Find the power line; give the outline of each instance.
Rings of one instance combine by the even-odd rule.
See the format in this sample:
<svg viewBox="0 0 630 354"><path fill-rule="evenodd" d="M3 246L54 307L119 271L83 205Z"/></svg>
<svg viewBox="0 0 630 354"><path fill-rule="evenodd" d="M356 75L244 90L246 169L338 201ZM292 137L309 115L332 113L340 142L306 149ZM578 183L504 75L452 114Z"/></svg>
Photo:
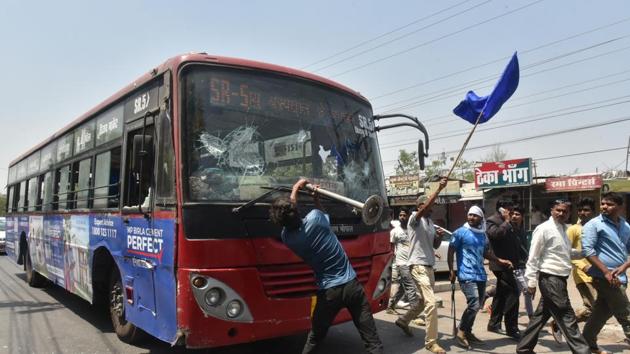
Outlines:
<svg viewBox="0 0 630 354"><path fill-rule="evenodd" d="M495 146L496 145L506 144L526 141L538 139L555 135L559 135L571 133L577 131L601 127L609 125L621 123L626 121L630 121L630 116L623 117L603 122L591 124L563 130L558 130L542 134L509 140L490 144L486 144L467 148L467 151L482 149ZM410 143L403 143L390 146L386 148L381 148L381 150L408 145ZM437 156L444 153L449 154L459 152L459 150L448 151L429 155L432 156Z"/></svg>
<svg viewBox="0 0 630 354"><path fill-rule="evenodd" d="M329 76L333 78L347 74L377 63L411 51L421 47L455 35L466 31L472 28L482 25L511 14L525 9L545 0L538 0L529 4L522 6L518 8L477 23L463 28L461 29L431 40L412 47L364 64L355 67L339 73Z"/></svg>
<svg viewBox="0 0 630 354"><path fill-rule="evenodd" d="M524 96L521 96L511 99L511 103L528 98L537 96L551 92L554 92L568 88L577 86L611 77L617 77L623 74L630 72L630 69L591 79L567 85L557 87L547 90L541 91ZM452 118L454 114L450 113L444 115L436 116L421 120L426 127L433 127L438 125L449 124L453 122L452 120L444 120L447 118ZM598 88L605 85L593 86L582 89L584 90L573 91L555 96L555 98L572 95L572 94L584 92L591 89ZM592 104L601 103L618 99L619 98L613 98L605 100L582 105L568 107L547 113L557 112L568 109L592 105ZM398 132L386 132L379 135L383 137L398 134ZM501 110L505 111L522 105L508 105ZM606 84L608 86L621 81L626 81L630 80L630 78ZM542 101L532 101L525 103L528 104L537 103ZM439 122L428 124L437 120L439 120Z"/></svg>
<svg viewBox="0 0 630 354"><path fill-rule="evenodd" d="M510 105L502 109L505 110L503 111L510 109L541 102L562 97L564 97L593 90L604 87L609 87L621 83L625 82L630 81L630 77L625 79L619 80L600 85L593 86L578 90L568 92L535 100L515 105ZM454 117L450 114L444 116L433 118L428 119L422 122L431 122L443 117ZM434 126L444 124L450 121L443 121L427 125L428 126ZM601 102L608 101L605 100Z"/></svg>
<svg viewBox="0 0 630 354"><path fill-rule="evenodd" d="M612 98L585 104L569 106L543 113L531 115L509 120L502 122L510 122L520 120L524 118L530 118L537 117L568 110L582 107L586 107L625 98L630 96L621 96ZM432 128L439 125L448 124L452 124L454 120L445 120L445 118L452 118L453 114L449 114L422 120L426 127ZM557 98L572 95L576 93L580 93L605 86L609 86L615 83L630 81L630 77L626 79L617 81L606 85L602 85L591 87L554 96L553 98ZM523 104L504 107L503 111L527 104L531 104L541 102L547 100L547 98L528 102ZM446 134L462 131L468 131L466 130L456 129L458 130L449 130L439 133L439 136ZM379 135L379 136L384 137L401 133L398 132L386 132ZM432 122L441 118L441 121L435 123L427 124L427 122ZM573 111L572 113L581 112L579 111ZM534 96L538 94L534 94L529 96ZM489 124L494 124L494 121Z"/></svg>
<svg viewBox="0 0 630 354"><path fill-rule="evenodd" d="M480 89L491 87L499 76L495 74L468 81L462 84L458 84L447 88L427 93L391 103L378 107L381 109L405 102L432 95L439 94L439 95L446 94L474 85L486 83L491 83L488 85L477 88ZM623 38L630 37L630 35L626 35L612 40L608 40L601 42L569 52L563 54L554 58L554 60L558 60L605 45L606 45ZM552 61L548 58L521 69L521 71L527 71L539 65L542 65ZM544 71L523 75L520 77L528 77L554 69L563 68L568 65L572 65L574 63L570 63L561 66L557 66L550 69L544 69ZM410 105L418 103L420 101L415 101L399 107L396 109L406 108ZM629 47L625 47L621 49L628 49Z"/></svg>
<svg viewBox="0 0 630 354"><path fill-rule="evenodd" d="M512 56L506 56L481 64L469 67L459 71L455 72L436 78L392 91L370 98L370 101L372 101L395 94L415 88L434 82L476 69L496 63L503 62ZM630 21L630 17L598 27L573 35L557 40L543 44L533 48L518 51L522 54L530 53L544 48L558 44L562 42L577 38L587 34L593 33L625 22Z"/></svg>
<svg viewBox="0 0 630 354"><path fill-rule="evenodd" d="M504 124L489 127L477 130L478 132L482 132L534 122L538 121L551 119L577 113L580 113L613 106L626 103L630 103L630 100L623 101L599 106L576 110L555 114L550 113L554 113L568 110L569 109L584 106L588 106L599 103L630 97L630 95L626 95L615 98L593 103L565 108L541 114L521 117L509 120L503 121ZM465 135L469 132L470 129L462 129L464 130L448 131L431 138L431 141L441 140L454 137ZM417 142L417 139L407 139L409 140L400 141L394 145L389 145L387 144L381 145L381 150L393 146L397 146L400 144ZM532 118L534 119L522 120L525 118Z"/></svg>
<svg viewBox="0 0 630 354"><path fill-rule="evenodd" d="M615 151L622 150L626 149L626 147L616 147L618 148L613 148L597 150L593 150L589 151L570 154L552 156L540 158L531 158L536 161L541 161L555 159L568 157L585 155L594 154L598 153Z"/></svg>
<svg viewBox="0 0 630 354"><path fill-rule="evenodd" d="M441 93L425 99L410 103L406 105L390 109L382 113L389 113L398 110L412 108L424 104L439 101L448 98L462 95L462 91L471 84L480 83L479 80L475 80L463 86L453 86L449 88L438 91L443 93ZM559 69L576 64L578 64L590 60L596 59L604 56L613 54L630 49L630 45L622 48L585 58L571 62L525 75L522 75L521 78L528 77ZM493 85L487 85L478 88L485 88L490 87ZM417 98L427 96L427 94L420 96L415 97ZM481 82L490 82L493 80L486 80Z"/></svg>
<svg viewBox="0 0 630 354"><path fill-rule="evenodd" d="M303 70L341 55L351 51L364 45L375 41L406 28L447 11L468 2L473 0L466 0L459 3L446 8L432 14L415 20L411 22L382 34L359 43L351 47L333 54L329 56L311 63L301 68Z"/></svg>
<svg viewBox="0 0 630 354"><path fill-rule="evenodd" d="M319 68L314 71L319 72L323 70L347 61L369 52L373 51L384 46L412 35L416 33L434 26L473 10L477 9L477 8L490 2L492 0L487 0L482 3L473 6L442 19L422 27L416 30L395 38L391 40L374 46L349 56Z"/></svg>

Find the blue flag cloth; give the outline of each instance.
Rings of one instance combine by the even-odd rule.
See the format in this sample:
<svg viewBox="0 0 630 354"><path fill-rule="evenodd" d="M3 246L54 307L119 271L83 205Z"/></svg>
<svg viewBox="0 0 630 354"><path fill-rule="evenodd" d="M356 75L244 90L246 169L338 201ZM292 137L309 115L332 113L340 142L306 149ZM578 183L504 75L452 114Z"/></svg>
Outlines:
<svg viewBox="0 0 630 354"><path fill-rule="evenodd" d="M478 123L484 123L494 116L502 106L512 95L517 89L519 81L519 67L517 53L515 52L491 94L484 97L477 96L472 90L468 92L465 99L453 110L454 114L475 125L475 123L479 115L483 113Z"/></svg>

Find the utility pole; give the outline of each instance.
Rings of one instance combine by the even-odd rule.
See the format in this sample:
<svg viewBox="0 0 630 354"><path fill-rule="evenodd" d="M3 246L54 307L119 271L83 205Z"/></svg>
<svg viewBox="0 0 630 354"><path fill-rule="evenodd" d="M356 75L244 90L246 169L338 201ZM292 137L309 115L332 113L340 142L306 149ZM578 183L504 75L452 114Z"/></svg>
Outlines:
<svg viewBox="0 0 630 354"><path fill-rule="evenodd" d="M628 166L630 153L630 137L629 135L628 144L626 158L625 170L624 172L626 176L626 177L630 177L630 174Z"/></svg>

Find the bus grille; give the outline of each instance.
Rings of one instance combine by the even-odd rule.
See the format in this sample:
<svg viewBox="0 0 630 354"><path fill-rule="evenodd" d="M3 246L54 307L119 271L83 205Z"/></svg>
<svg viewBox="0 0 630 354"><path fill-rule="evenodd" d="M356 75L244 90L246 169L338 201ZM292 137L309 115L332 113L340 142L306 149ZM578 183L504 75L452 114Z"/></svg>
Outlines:
<svg viewBox="0 0 630 354"><path fill-rule="evenodd" d="M265 293L269 298L284 298L309 297L315 295L317 290L314 273L310 267L304 263L298 264L289 264L283 265L263 266L258 268ZM350 260L351 264L354 269L361 284L365 286L370 276L371 264L371 258L355 258Z"/></svg>

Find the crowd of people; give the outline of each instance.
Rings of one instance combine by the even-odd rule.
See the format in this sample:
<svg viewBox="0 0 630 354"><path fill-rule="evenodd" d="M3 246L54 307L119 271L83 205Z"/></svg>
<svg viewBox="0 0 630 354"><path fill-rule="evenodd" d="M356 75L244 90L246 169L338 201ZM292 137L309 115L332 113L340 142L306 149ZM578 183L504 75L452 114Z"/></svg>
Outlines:
<svg viewBox="0 0 630 354"><path fill-rule="evenodd" d="M595 216L595 202L587 197L578 202L578 221L574 226L567 225L571 210L571 202L561 199L555 200L550 207L550 217L535 226L529 246L523 222L525 214L523 208L509 200L499 200L496 205L496 212L487 218L482 207L473 206L468 210L466 223L452 233L448 252L449 280L458 282L467 304L453 333L457 344L467 350L485 344L472 330L476 317L486 298L487 275L483 259L489 260L489 267L497 281L486 331L503 334L515 340L517 353L533 353L541 331L551 317L551 328L558 341L563 336L572 353L610 353L598 346L597 337L607 320L614 316L622 327L628 344L630 344L630 304L626 292L627 282L626 271L630 266L630 225L622 216L623 197L612 192L601 195L600 215ZM319 288L310 331L303 353L315 353L339 309L348 308L368 353L383 353L383 346L378 335L364 290L359 283L344 251L330 226L328 217L319 206L316 192L316 207L302 220L297 213L297 193L308 181L300 180L295 184L290 198L279 198L272 204L271 219L283 227L282 241L313 268ZM424 315L425 331L424 346L431 353L446 353L438 339L438 313L434 291L435 250L440 246L445 230L435 227L431 218L432 207L439 193L448 183L444 177L435 192L429 196L420 196L415 211L401 210L395 227L391 230L390 239L394 250L392 295L386 312L396 314L396 303L405 296L410 308L396 319L395 324L407 336L415 335L408 324ZM584 305L574 312L568 293L567 282L571 272ZM521 295L524 299L529 321L526 329L521 333L518 324ZM540 298L535 310L532 303L538 293ZM586 322L581 331L578 322Z"/></svg>

